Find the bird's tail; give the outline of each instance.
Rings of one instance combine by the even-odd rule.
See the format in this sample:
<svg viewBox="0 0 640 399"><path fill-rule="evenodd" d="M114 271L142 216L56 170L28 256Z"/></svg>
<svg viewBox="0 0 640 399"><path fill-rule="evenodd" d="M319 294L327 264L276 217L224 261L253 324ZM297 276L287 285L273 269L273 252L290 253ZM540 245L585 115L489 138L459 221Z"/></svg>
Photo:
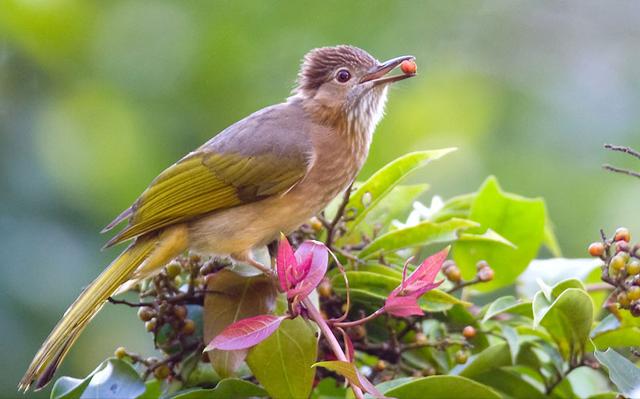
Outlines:
<svg viewBox="0 0 640 399"><path fill-rule="evenodd" d="M134 278L140 278L139 271L144 269L149 275L152 270L157 270L171 259L181 253L186 247L186 229L178 227L168 229L159 234L140 237L117 258L87 287L67 310L45 341L35 356L18 386L19 391L27 391L33 383L36 390L45 386L52 378L57 368L84 328L102 307L108 298L112 295L124 284Z"/></svg>

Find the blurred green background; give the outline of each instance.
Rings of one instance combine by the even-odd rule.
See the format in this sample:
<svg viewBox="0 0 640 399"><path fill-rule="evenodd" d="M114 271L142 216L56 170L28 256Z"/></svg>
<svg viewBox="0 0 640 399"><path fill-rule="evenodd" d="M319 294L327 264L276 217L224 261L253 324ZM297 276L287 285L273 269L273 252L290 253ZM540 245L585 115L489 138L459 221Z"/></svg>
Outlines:
<svg viewBox="0 0 640 399"><path fill-rule="evenodd" d="M633 168L633 160L602 150L603 142L640 146L640 2L375 1L333 1L313 2L0 0L0 257L3 263L0 284L0 352L4 360L0 380L0 396L15 397L15 386L44 337L78 293L116 255L117 250L99 251L106 238L97 232L117 214L128 206L157 173L228 125L258 109L283 100L292 89L300 58L312 47L345 43L361 46L380 59L411 53L417 57L420 76L393 87L385 119L379 126L363 176L367 176L393 158L411 150L456 146L461 149L413 178L434 184L430 193L450 196L475 190L488 174L496 174L507 191L545 197L566 257L583 257L586 245L597 237L597 229L626 225L640 234L640 181L601 171L603 161ZM107 305L75 346L60 373L83 377L119 345L149 352L151 343L132 309Z"/></svg>

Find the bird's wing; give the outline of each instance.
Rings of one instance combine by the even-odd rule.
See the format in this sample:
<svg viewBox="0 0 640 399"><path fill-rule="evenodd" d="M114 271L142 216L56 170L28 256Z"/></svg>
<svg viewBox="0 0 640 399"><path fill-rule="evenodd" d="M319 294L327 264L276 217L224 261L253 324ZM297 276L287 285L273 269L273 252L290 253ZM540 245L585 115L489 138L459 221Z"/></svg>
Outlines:
<svg viewBox="0 0 640 399"><path fill-rule="evenodd" d="M207 213L256 201L272 196L284 194L303 179L308 170L311 156L307 142L300 138L301 132L289 131L298 124L287 122L286 114L284 123L278 122L278 112L265 112L251 116L228 129L160 174L142 194L134 204L104 229L108 230L124 220L129 219L128 225L107 243L107 247L167 226L192 219Z"/></svg>

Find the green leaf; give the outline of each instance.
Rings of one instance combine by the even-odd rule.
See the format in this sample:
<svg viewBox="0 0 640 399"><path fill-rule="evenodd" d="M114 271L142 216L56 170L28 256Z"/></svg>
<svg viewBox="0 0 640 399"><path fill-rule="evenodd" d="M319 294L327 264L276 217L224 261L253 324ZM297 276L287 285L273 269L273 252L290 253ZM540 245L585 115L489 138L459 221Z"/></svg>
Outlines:
<svg viewBox="0 0 640 399"><path fill-rule="evenodd" d="M491 388L487 386L461 376L443 375L420 378L393 388L383 393L387 396L402 399L422 399L426 397L430 399L469 398L478 399L499 399L500 395Z"/></svg>
<svg viewBox="0 0 640 399"><path fill-rule="evenodd" d="M597 360L607 368L609 373L609 378L624 395L632 398L636 397L640 397L640 368L624 357L612 349L609 349L604 352L595 350L594 354Z"/></svg>
<svg viewBox="0 0 640 399"><path fill-rule="evenodd" d="M52 399L98 398L105 399L117 399L125 397L129 397L134 398L141 395L145 392L145 385L133 367L125 361L114 358L110 358L101 363L92 373L83 380L66 377L63 377L57 381L52 390L51 395Z"/></svg>
<svg viewBox="0 0 640 399"><path fill-rule="evenodd" d="M390 292L400 285L401 281L401 275L385 275L368 271L347 271L346 273L349 283L351 296L353 300L368 305L381 306L386 299ZM468 306L470 304L440 290L435 289L425 293L418 301L422 309L429 312L436 312L450 309L453 305L458 304ZM332 285L337 294L346 295L346 289L343 277L340 275L334 275L331 280Z"/></svg>
<svg viewBox="0 0 640 399"><path fill-rule="evenodd" d="M338 245L340 245L354 239L359 239L358 232L358 227L365 219L367 214L372 211L381 200L404 178L414 170L455 150L454 148L437 150L414 152L400 157L388 164L373 175L352 194L346 208L348 212L353 212L355 216L354 220L347 222L346 226L347 234L338 240Z"/></svg>
<svg viewBox="0 0 640 399"><path fill-rule="evenodd" d="M608 314L591 332L592 342L598 350L604 350L610 347L619 347L640 346L640 327L628 323L624 318L622 323L612 314Z"/></svg>
<svg viewBox="0 0 640 399"><path fill-rule="evenodd" d="M412 205L418 196L428 190L429 184L416 184L414 185L399 185L393 188L367 215L364 223L361 223L358 229L360 234L372 236L374 229L381 228L388 228L393 220L405 220L412 209Z"/></svg>
<svg viewBox="0 0 640 399"><path fill-rule="evenodd" d="M540 290L536 295L533 302L534 326L542 325L553 338L565 360L574 359L579 359L584 352L593 320L593 304L591 298L582 288L567 288L561 291L560 295L555 298L555 293L560 292L559 286L568 286L572 282L562 282L552 290L552 294L555 299L551 303Z"/></svg>
<svg viewBox="0 0 640 399"><path fill-rule="evenodd" d="M150 379L145 384L145 391L142 395L137 397L136 399L159 399L162 395L162 382L156 379Z"/></svg>
<svg viewBox="0 0 640 399"><path fill-rule="evenodd" d="M465 377L473 379L477 376L485 373L497 368L505 366L510 366L512 362L508 345L503 342L489 347L471 358L459 373L459 375Z"/></svg>
<svg viewBox="0 0 640 399"><path fill-rule="evenodd" d="M474 376L474 380L489 386L503 394L503 397L535 399L542 399L546 397L541 391L531 384L519 373L510 370L500 369L494 369L489 372Z"/></svg>
<svg viewBox="0 0 640 399"><path fill-rule="evenodd" d="M344 383L339 383L335 379L331 378L324 378L317 384L311 396L311 399L344 399L347 394L347 388L344 387Z"/></svg>
<svg viewBox="0 0 640 399"><path fill-rule="evenodd" d="M517 249L494 242L471 242L459 241L454 244L453 253L454 258L466 278L470 278L475 275L477 261L486 260L496 273L493 281L474 286L475 290L490 291L512 284L516 277L522 273L530 262L536 255L544 237L546 214L545 205L543 199L528 199L503 192L495 178L491 177L483 184L474 201L468 218L481 224L482 228L470 230L466 233L479 233L491 229L516 246Z"/></svg>
<svg viewBox="0 0 640 399"><path fill-rule="evenodd" d="M436 222L441 222L455 217L464 219L468 218L473 202L477 194L473 193L453 197L446 201L441 209L432 216L431 221Z"/></svg>
<svg viewBox="0 0 640 399"><path fill-rule="evenodd" d="M248 381L232 378L228 378L220 381L215 388L209 389L197 389L181 393L171 397L173 399L215 399L240 398L263 397L267 396L267 392L262 388Z"/></svg>
<svg viewBox="0 0 640 399"><path fill-rule="evenodd" d="M307 398L311 392L315 371L311 367L316 361L318 344L317 337L317 327L301 317L291 320L284 320L276 332L268 338L250 350L247 358L247 362L254 375L265 388L271 397L276 399L289 398Z"/></svg>
<svg viewBox="0 0 640 399"><path fill-rule="evenodd" d="M428 221L421 222L416 225L391 231L378 237L363 249L357 256L361 258L365 258L382 253L391 252L406 248L453 241L457 239L459 231L479 226L479 224L469 220L453 218L440 223L435 223Z"/></svg>
<svg viewBox="0 0 640 399"><path fill-rule="evenodd" d="M511 355L512 363L516 365L516 360L518 356L520 348L520 339L516 330L504 323L501 327L503 335L509 347Z"/></svg>
<svg viewBox="0 0 640 399"><path fill-rule="evenodd" d="M79 399L89 383L93 375L93 373L84 379L78 379L64 376L59 378L55 383L52 389L50 396L51 399Z"/></svg>
<svg viewBox="0 0 640 399"><path fill-rule="evenodd" d="M490 242L502 244L506 246L516 249L515 245L491 229L489 229L484 233L480 234L464 233L459 234L458 241L481 242Z"/></svg>
<svg viewBox="0 0 640 399"><path fill-rule="evenodd" d="M531 302L524 302L512 296L505 296L497 299L489 305L482 320L483 323L492 318L500 314L507 313L511 313L523 315L528 317L532 317L531 306Z"/></svg>
<svg viewBox="0 0 640 399"><path fill-rule="evenodd" d="M206 345L225 328L231 324L243 319L269 313L274 309L277 291L271 279L261 274L256 276L245 277L226 269L209 276L207 283L207 288L209 292L206 296L204 302L204 339ZM215 349L207 352L213 367L221 378L232 376L245 359L248 350L226 351Z"/></svg>

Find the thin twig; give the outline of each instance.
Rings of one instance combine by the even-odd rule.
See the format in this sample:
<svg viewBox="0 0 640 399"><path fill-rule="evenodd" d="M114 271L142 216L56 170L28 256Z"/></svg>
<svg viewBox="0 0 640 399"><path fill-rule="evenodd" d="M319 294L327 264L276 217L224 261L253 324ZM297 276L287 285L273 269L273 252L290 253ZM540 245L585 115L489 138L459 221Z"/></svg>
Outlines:
<svg viewBox="0 0 640 399"><path fill-rule="evenodd" d="M614 151L621 152L631 155L636 158L640 159L640 152L636 151L630 147L613 145L611 144L606 144L605 143L604 148Z"/></svg>
<svg viewBox="0 0 640 399"><path fill-rule="evenodd" d="M113 304L122 304L131 307L138 307L153 306L154 304L150 302L131 302L124 300L120 300L110 297L106 300L109 302Z"/></svg>
<svg viewBox="0 0 640 399"><path fill-rule="evenodd" d="M633 177L640 178L640 173L625 169L612 166L613 165L606 164L602 167L606 170L617 173L628 175Z"/></svg>
<svg viewBox="0 0 640 399"><path fill-rule="evenodd" d="M330 224L327 232L327 236L326 243L327 247L332 248L332 244L334 239L335 231L338 224L342 218L343 215L350 198L353 183L351 183L344 193L342 201L333 219Z"/></svg>

